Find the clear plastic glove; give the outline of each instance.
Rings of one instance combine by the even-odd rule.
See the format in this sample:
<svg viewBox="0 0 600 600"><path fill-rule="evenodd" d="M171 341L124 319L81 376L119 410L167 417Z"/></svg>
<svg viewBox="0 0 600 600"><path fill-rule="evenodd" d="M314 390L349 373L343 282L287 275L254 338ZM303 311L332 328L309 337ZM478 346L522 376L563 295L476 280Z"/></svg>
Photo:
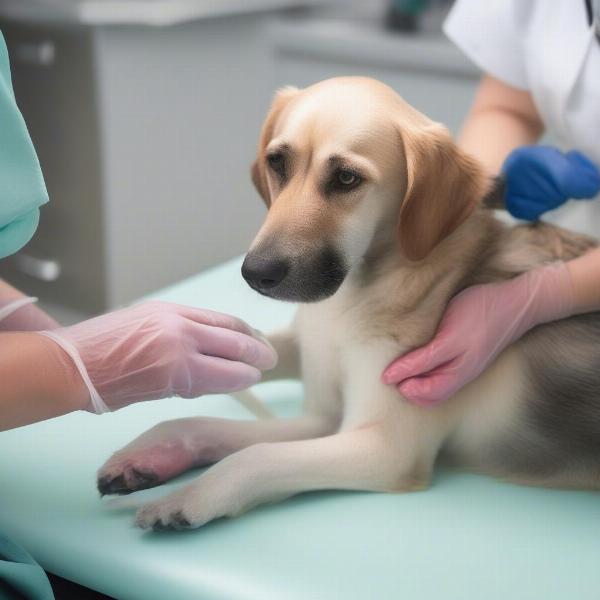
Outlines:
<svg viewBox="0 0 600 600"><path fill-rule="evenodd" d="M40 333L56 342L72 359L89 391L89 404L82 408L99 413L123 407L134 402L176 396L191 398L205 394L236 391L257 383L261 377L261 370L271 369L277 363L277 356L273 348L251 327L235 317L210 311L163 302L154 301L113 312L72 326Z"/></svg>
<svg viewBox="0 0 600 600"><path fill-rule="evenodd" d="M21 297L0 298L0 331L40 331L46 329L53 329L59 327L59 324L51 317L35 305L38 299L34 297L20 296Z"/></svg>
<svg viewBox="0 0 600 600"><path fill-rule="evenodd" d="M493 284L474 286L463 291L450 302L434 338L425 346L400 357L386 368L383 374L383 383L395 385L402 396L417 405L430 406L444 401L483 372L502 350L536 325L569 316L573 310L573 290L569 268L563 263L556 263L523 274L509 281Z"/></svg>
<svg viewBox="0 0 600 600"><path fill-rule="evenodd" d="M594 198L600 191L600 171L586 156L575 150L564 154L556 148L543 146L523 146L513 151L507 158L501 170L505 180L505 202L507 210L516 218L535 221L545 212L556 208L572 198L577 199Z"/></svg>

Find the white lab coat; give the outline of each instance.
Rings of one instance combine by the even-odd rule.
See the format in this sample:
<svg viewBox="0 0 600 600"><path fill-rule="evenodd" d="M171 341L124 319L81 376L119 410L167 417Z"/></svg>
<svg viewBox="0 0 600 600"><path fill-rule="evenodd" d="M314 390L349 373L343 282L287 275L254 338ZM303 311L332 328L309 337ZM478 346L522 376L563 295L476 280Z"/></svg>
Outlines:
<svg viewBox="0 0 600 600"><path fill-rule="evenodd" d="M457 0L444 25L445 34L482 70L516 88L529 91L546 126L551 142L564 150L576 149L584 153L600 166L600 45L588 23L584 0ZM600 195L593 202L572 201L563 207L544 216L545 220L556 222L564 226L600 237Z"/></svg>

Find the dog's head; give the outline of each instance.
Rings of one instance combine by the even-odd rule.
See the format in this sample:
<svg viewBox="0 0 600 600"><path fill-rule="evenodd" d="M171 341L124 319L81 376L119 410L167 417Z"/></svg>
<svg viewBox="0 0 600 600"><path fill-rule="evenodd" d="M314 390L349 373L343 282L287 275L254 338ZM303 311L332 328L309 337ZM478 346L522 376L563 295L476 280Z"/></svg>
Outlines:
<svg viewBox="0 0 600 600"><path fill-rule="evenodd" d="M303 302L319 301L334 294L350 271L360 263L376 236L387 230L397 242L397 250L409 261L422 261L465 221L485 192L486 180L477 164L458 149L445 128L431 121L407 104L390 88L379 82L365 78L336 78L319 83L303 90L285 88L277 93L261 134L257 158L252 168L252 180L270 210L244 261L242 273L249 285L262 294L278 299Z"/></svg>

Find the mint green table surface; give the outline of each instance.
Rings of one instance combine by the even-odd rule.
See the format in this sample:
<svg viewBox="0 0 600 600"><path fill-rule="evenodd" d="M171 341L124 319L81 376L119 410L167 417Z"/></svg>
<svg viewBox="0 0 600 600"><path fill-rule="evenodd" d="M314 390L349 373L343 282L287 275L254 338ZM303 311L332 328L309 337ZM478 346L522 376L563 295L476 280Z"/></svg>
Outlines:
<svg viewBox="0 0 600 600"><path fill-rule="evenodd" d="M190 415L217 415L236 418L253 418L227 396L212 396L189 401L177 399L139 405L108 415L75 414L0 434L0 530L24 546L49 571L120 599L165 600L371 600L463 600L473 598L491 600L596 600L600 598L600 494L547 490L508 485L488 478L453 472L439 473L429 491L403 495L336 492L306 494L280 504L260 508L234 520L221 520L193 532L153 534L132 527L133 509L97 496L94 472L111 453L160 420ZM289 321L294 307L262 298L247 288L239 274L239 261L235 261L158 293L158 298L236 313L264 331ZM290 415L298 412L302 389L296 383L271 383L256 389L278 415ZM181 484L188 476L167 485L126 498L126 502L156 497Z"/></svg>

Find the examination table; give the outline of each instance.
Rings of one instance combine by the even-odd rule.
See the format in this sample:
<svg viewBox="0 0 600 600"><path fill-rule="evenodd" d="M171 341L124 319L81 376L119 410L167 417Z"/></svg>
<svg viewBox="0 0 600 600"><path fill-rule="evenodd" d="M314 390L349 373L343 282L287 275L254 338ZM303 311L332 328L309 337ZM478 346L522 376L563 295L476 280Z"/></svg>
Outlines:
<svg viewBox="0 0 600 600"><path fill-rule="evenodd" d="M95 470L116 450L159 421L190 415L253 418L229 396L213 396L190 400L175 399L137 405L108 415L75 414L0 434L0 530L28 549L46 570L119 599L160 600L462 600L479 597L488 600L597 600L600 596L600 493L548 490L509 485L488 478L456 472L439 472L427 491L404 494L332 492L306 494L278 504L263 506L235 519L217 521L193 532L148 533L133 527L134 509L118 505L122 500L100 499L95 486ZM162 291L154 297L236 314L265 331L286 323L293 313L292 305L268 300L251 291L239 275L239 259ZM293 415L299 410L302 389L298 383L282 382L256 387L258 393L279 416ZM188 475L159 488L138 493L139 499L158 497L189 479Z"/></svg>

